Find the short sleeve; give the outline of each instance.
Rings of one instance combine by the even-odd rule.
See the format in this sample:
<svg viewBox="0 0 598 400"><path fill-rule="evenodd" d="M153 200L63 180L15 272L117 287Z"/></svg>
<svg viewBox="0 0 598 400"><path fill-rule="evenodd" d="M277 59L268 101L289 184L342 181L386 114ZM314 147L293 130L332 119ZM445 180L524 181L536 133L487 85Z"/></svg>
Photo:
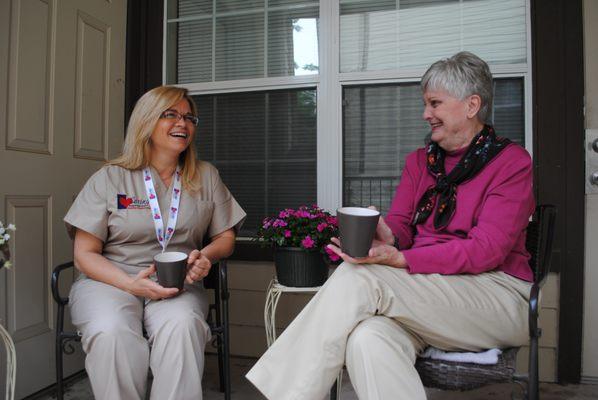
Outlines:
<svg viewBox="0 0 598 400"><path fill-rule="evenodd" d="M89 233L106 242L108 231L107 185L106 184L106 170L104 167L89 178L64 218L65 224L70 237L74 240L76 229L80 229Z"/></svg>
<svg viewBox="0 0 598 400"><path fill-rule="evenodd" d="M210 168L212 176L212 197L215 206L208 232L210 238L215 236L229 229L234 228L237 235L247 215L235 199L222 181L215 167Z"/></svg>

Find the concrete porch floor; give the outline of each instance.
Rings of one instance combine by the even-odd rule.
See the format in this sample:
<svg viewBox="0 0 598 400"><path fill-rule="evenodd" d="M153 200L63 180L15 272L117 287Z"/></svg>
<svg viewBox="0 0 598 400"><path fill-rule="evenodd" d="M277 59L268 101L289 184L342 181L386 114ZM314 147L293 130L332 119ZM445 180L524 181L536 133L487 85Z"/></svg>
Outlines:
<svg viewBox="0 0 598 400"><path fill-rule="evenodd" d="M466 392L452 392L427 389L428 400L504 400L511 399L511 394L514 389L517 394L521 393L517 385L507 384L500 384ZM231 362L232 388L232 398L238 400L261 400L266 399L243 377L256 360L241 358L232 358ZM565 386L554 384L541 384L540 396L542 400L583 400L598 399L598 385L571 385ZM213 355L206 355L206 370L204 376L204 400L219 400L224 397L218 390L217 358ZM83 374L69 381L65 395L65 400L89 400L93 397L87 376ZM341 393L341 400L354 400L358 399L350 383L348 375L345 370ZM56 399L53 388L50 388L28 398L28 400L47 400Z"/></svg>

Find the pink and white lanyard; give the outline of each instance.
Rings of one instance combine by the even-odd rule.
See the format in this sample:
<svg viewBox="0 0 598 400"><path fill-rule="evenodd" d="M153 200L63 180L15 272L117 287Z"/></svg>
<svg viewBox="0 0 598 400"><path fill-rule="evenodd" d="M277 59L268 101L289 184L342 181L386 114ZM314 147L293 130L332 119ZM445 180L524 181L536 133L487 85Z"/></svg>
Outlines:
<svg viewBox="0 0 598 400"><path fill-rule="evenodd" d="M181 177L180 166L178 166L173 176L174 180L171 201L169 209L169 216L166 228L164 231L164 221L162 217L153 181L149 167L144 168L143 172L146 191L151 209L157 238L162 248L163 253L166 249L168 244L174 233L178 215L181 192Z"/></svg>

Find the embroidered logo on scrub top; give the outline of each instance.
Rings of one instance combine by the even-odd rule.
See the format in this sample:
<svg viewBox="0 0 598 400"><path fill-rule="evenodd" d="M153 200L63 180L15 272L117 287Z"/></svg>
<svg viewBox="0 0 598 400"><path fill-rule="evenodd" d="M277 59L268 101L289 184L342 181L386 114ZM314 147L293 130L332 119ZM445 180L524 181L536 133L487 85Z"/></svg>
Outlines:
<svg viewBox="0 0 598 400"><path fill-rule="evenodd" d="M135 209L139 210L144 209L148 209L150 208L148 199L141 199L134 197L129 197L125 194L117 194L117 209Z"/></svg>

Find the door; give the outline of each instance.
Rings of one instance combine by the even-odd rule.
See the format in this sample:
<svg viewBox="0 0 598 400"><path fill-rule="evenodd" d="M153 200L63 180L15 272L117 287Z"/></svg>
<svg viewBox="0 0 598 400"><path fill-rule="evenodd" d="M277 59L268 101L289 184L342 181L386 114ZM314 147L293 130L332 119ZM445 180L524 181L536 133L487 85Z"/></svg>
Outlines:
<svg viewBox="0 0 598 400"><path fill-rule="evenodd" d="M598 76L594 73L598 68L598 27L596 23L598 19L598 2L591 0L584 0L584 25L585 89L586 147L586 215L585 252L584 327L582 363L582 381L598 383L598 342L595 338L598 331L598 271L598 131ZM596 174L593 180L592 174Z"/></svg>
<svg viewBox="0 0 598 400"><path fill-rule="evenodd" d="M49 283L52 268L59 263L72 259L72 243L66 234L62 219L85 180L107 160L115 156L120 150L123 138L126 0L1 0L0 5L0 219L14 223L17 227L12 244L14 266L12 271L0 271L0 319L15 340L17 356L17 399L55 383L53 345L55 314ZM81 353L65 357L67 375L83 368ZM62 289L67 292L69 281ZM72 280L73 274L64 278Z"/></svg>

